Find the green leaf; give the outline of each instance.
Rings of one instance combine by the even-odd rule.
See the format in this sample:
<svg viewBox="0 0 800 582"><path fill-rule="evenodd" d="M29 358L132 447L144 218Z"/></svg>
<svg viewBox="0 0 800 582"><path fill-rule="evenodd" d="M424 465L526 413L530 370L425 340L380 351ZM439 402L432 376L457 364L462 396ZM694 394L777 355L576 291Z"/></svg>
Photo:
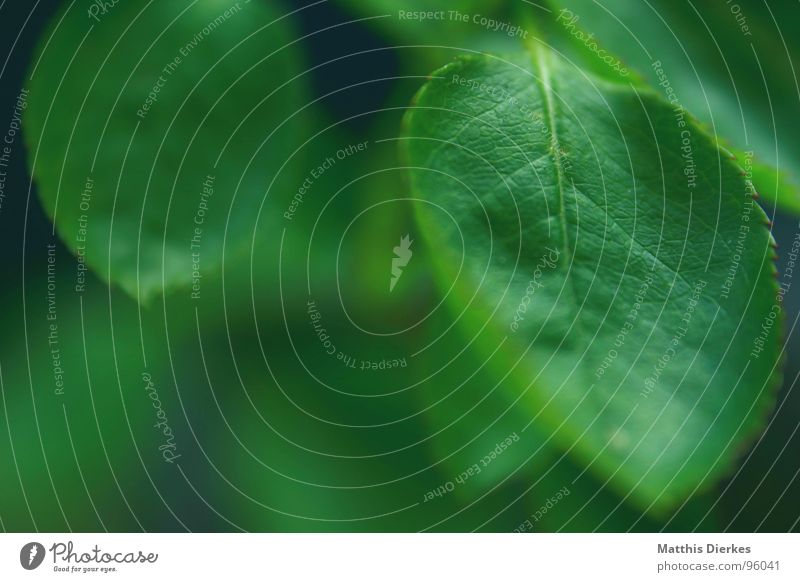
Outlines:
<svg viewBox="0 0 800 582"><path fill-rule="evenodd" d="M303 78L292 80L302 69L294 52L296 35L272 2L180 1L147 4L121 3L92 20L84 10L68 8L55 17L51 29L44 34L31 73L29 104L25 119L32 171L38 182L41 199L61 238L83 263L142 302L166 290L187 288L220 269L224 252L228 262L248 252L256 230L259 238L271 233L294 192L282 186L291 174L291 163L280 172L281 164L295 148L302 131ZM265 199L265 211L259 216L258 209Z"/></svg>
<svg viewBox="0 0 800 582"><path fill-rule="evenodd" d="M728 470L743 445L762 425L771 404L778 358L780 302L776 293L773 242L741 169L681 110L672 107L655 92L585 74L542 45L531 44L528 53L507 57L464 57L437 72L417 97L405 121L402 144L410 167L413 194L426 202L418 207L419 226L435 250L442 288L456 287L450 298L464 315L466 330L487 356L503 345L491 363L525 389L524 403L530 416L556 442L621 495L649 511L658 512L708 486Z"/></svg>
<svg viewBox="0 0 800 582"><path fill-rule="evenodd" d="M767 6L760 0L745 0L717 5L696 4L687 1L657 0L646 2L575 0L557 0L550 3L556 20L549 25L562 32L580 30L591 35L606 48L620 57L666 95L672 96L705 123L710 131L722 136L740 149L758 151L754 184L764 200L794 214L800 213L800 136L794 124L784 122L795 117L798 90L796 78L787 73L800 55L800 28L793 5L774 3Z"/></svg>

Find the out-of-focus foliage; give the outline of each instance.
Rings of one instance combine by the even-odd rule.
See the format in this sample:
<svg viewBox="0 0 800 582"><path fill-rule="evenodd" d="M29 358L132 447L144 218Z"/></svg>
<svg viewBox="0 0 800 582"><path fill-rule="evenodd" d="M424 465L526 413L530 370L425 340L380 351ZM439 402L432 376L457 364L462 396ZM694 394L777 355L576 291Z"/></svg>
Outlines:
<svg viewBox="0 0 800 582"><path fill-rule="evenodd" d="M68 4L39 42L42 53L31 70L30 105L26 120L32 172L39 184L42 201L64 242L101 277L144 302L166 289L185 288L220 271L225 256L230 262L247 256L253 244L277 244L280 213L297 178L283 154L298 148L308 93L293 25L273 4L257 2L235 4L221 1L183 2L121 3L95 23L82 11Z"/></svg>

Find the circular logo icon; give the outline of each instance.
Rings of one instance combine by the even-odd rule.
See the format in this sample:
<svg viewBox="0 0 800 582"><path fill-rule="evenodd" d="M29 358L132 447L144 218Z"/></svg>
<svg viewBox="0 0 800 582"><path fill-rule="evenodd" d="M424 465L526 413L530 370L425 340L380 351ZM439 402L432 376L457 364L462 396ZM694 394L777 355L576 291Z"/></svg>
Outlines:
<svg viewBox="0 0 800 582"><path fill-rule="evenodd" d="M20 552L20 562L23 568L27 570L33 570L40 566L44 559L46 554L44 546L42 544L35 542L30 542L23 546Z"/></svg>

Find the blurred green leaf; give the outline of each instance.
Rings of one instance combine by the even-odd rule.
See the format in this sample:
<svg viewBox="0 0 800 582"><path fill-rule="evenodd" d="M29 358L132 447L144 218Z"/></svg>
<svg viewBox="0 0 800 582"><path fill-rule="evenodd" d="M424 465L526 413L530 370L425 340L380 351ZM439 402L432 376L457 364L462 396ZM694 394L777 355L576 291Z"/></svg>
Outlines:
<svg viewBox="0 0 800 582"><path fill-rule="evenodd" d="M457 498L451 495L435 504L423 504L424 494L446 480L424 453L424 432L420 417L415 415L409 392L378 398L369 397L397 382L398 374L346 369L336 357L321 356L316 336L293 331L295 353L283 339L265 338L264 357L246 357L244 346L256 343L238 337L237 368L243 384L214 391L221 411L231 424L218 432L208 451L219 471L206 477L208 483L203 490L242 528L261 531L416 531L457 511ZM217 357L210 365L210 379L214 386L224 385L234 371L231 363ZM204 353L219 353L222 347L213 336L203 335ZM341 331L331 320L326 320L326 328L341 348L346 345ZM324 384L308 374L297 373L300 358ZM349 396L336 390L362 390L367 397Z"/></svg>
<svg viewBox="0 0 800 582"><path fill-rule="evenodd" d="M144 303L165 290L190 287L220 269L224 256L228 263L245 258L255 240L277 240L277 224L296 187L291 165L280 167L303 133L301 106L308 102L302 77L292 80L303 68L295 51L295 35L276 3L181 0L146 4L121 3L95 19L70 5L56 17L41 41L40 56L34 61L26 125L32 171L39 183L41 200L65 243L90 269Z"/></svg>

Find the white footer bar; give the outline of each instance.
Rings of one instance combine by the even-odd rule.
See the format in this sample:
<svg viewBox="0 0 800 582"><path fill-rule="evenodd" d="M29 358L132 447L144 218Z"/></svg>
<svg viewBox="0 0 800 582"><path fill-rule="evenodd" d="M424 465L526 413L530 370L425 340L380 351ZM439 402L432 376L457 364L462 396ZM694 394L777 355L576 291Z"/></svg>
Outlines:
<svg viewBox="0 0 800 582"><path fill-rule="evenodd" d="M232 582L241 580L364 581L454 580L458 582L496 580L608 579L617 581L670 580L800 580L800 536L791 534L338 534L0 534L0 580L175 580L188 575L200 580L222 579Z"/></svg>

